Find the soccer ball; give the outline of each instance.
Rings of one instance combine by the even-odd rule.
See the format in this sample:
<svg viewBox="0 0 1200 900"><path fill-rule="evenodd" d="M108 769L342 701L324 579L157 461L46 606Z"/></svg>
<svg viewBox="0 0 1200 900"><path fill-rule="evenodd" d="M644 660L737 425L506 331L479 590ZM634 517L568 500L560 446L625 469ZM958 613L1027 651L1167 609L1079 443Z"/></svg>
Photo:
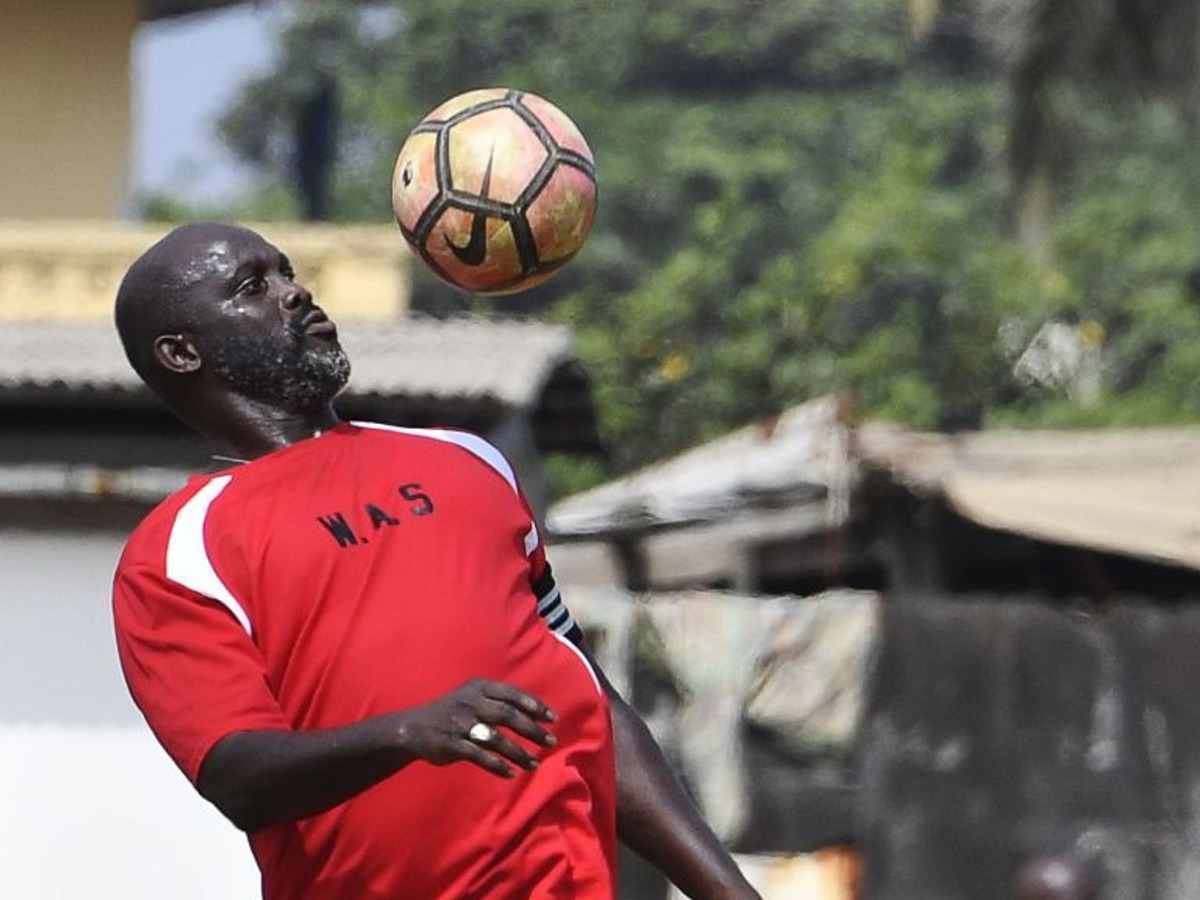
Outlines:
<svg viewBox="0 0 1200 900"><path fill-rule="evenodd" d="M448 100L429 113L411 132L398 154L392 186L393 207L401 231L412 248L437 275L456 287L482 294L514 293L544 282L573 257L585 241L594 220L597 192L594 159L586 140L571 119L547 100L529 93L499 88L470 91Z"/></svg>

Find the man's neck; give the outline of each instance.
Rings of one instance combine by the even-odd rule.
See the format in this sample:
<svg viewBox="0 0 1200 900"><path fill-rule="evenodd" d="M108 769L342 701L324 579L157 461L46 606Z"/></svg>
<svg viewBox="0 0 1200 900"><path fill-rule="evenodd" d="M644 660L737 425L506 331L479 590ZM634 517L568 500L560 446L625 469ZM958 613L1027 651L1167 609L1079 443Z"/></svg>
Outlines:
<svg viewBox="0 0 1200 900"><path fill-rule="evenodd" d="M221 451L231 458L251 460L303 440L317 436L336 425L340 420L329 404L313 410L295 412L274 407L241 397L229 397L230 406L220 417L220 428L210 427L200 429L215 439Z"/></svg>

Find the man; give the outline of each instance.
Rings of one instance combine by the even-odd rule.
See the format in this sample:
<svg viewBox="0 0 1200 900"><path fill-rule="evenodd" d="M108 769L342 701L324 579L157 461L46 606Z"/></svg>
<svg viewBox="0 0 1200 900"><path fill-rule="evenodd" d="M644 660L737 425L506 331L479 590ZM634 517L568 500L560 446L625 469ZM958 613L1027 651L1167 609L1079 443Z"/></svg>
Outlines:
<svg viewBox="0 0 1200 900"><path fill-rule="evenodd" d="M1059 854L1036 855L1018 868L1014 885L1016 900L1096 900L1100 892L1099 871L1092 861L1076 853L1068 852Z"/></svg>
<svg viewBox="0 0 1200 900"><path fill-rule="evenodd" d="M278 250L250 230L200 223L171 232L132 265L118 292L115 321L131 365L180 418L209 438L234 465L194 479L150 514L129 540L114 580L114 609L119 655L131 692L161 743L200 792L249 835L268 900L363 900L367 898L580 898L612 898L616 834L696 899L757 897L683 794L643 723L614 691L590 657L554 583L534 521L507 462L490 444L469 434L340 422L330 405L350 375L335 329Z"/></svg>

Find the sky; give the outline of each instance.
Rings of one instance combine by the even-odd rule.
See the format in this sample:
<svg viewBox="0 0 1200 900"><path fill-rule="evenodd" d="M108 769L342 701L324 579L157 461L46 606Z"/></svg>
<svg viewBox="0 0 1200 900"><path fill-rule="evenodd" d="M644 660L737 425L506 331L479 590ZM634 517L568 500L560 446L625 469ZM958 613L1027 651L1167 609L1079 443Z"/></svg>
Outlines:
<svg viewBox="0 0 1200 900"><path fill-rule="evenodd" d="M247 4L229 9L140 26L133 42L134 143L132 185L135 195L153 189L196 200L229 196L252 175L224 152L214 133L216 117L244 80L268 66L272 58L271 39L279 14L267 4Z"/></svg>

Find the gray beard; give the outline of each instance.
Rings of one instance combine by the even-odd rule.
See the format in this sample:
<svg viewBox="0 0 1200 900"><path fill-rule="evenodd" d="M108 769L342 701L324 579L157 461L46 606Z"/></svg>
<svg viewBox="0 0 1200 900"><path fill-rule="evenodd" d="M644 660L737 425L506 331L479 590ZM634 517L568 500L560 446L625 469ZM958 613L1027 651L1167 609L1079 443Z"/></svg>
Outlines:
<svg viewBox="0 0 1200 900"><path fill-rule="evenodd" d="M282 347L268 338L245 336L232 336L224 339L212 355L213 371L237 393L250 399L293 413L302 413L317 410L331 402L348 382L351 366L343 349L337 343L325 348L305 347L299 344Z"/></svg>

